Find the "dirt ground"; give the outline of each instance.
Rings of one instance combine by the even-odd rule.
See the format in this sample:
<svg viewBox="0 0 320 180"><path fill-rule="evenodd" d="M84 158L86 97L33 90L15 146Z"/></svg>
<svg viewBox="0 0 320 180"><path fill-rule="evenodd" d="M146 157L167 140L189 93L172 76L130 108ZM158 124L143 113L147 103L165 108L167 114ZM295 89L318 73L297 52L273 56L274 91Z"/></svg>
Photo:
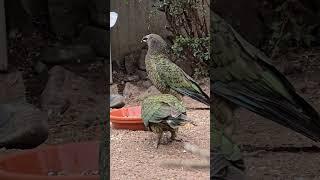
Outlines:
<svg viewBox="0 0 320 180"><path fill-rule="evenodd" d="M180 127L177 139L178 137L184 141L182 142L173 142L167 145L160 145L158 149L155 148L156 135L154 133L145 131L132 131L111 129L111 179L115 180L130 179L139 179L143 180L156 179L167 179L202 180L209 179L209 169L198 169L198 170L187 168L172 168L160 166L164 160L183 160L187 159L194 160L201 160L199 157L185 150L183 146L183 142L187 142L208 150L210 146L210 125L209 110L189 110L186 114L197 123L197 126L185 127ZM203 108L207 107L189 98L184 98L185 105L190 108ZM204 89L209 89L208 86Z"/></svg>

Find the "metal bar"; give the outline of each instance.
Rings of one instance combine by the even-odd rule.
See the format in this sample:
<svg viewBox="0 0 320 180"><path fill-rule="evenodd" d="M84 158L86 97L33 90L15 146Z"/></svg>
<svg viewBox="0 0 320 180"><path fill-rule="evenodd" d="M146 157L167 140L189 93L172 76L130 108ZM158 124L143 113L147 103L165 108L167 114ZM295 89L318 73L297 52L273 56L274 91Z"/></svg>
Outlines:
<svg viewBox="0 0 320 180"><path fill-rule="evenodd" d="M7 71L8 66L7 49L6 31L5 8L4 0L0 0L0 71Z"/></svg>

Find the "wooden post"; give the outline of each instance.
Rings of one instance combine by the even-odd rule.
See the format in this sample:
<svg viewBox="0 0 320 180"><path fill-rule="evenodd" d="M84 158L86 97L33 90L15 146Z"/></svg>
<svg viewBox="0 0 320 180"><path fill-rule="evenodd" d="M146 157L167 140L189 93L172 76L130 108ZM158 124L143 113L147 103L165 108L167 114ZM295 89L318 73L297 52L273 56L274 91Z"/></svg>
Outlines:
<svg viewBox="0 0 320 180"><path fill-rule="evenodd" d="M7 71L8 65L7 50L6 29L5 6L4 1L6 0L0 0L0 72Z"/></svg>

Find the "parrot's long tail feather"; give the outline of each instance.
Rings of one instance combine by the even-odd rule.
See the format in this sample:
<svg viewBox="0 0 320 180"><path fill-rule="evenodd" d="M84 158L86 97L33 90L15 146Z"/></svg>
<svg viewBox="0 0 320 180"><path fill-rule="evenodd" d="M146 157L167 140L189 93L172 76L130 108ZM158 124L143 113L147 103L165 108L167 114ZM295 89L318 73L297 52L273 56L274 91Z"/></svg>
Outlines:
<svg viewBox="0 0 320 180"><path fill-rule="evenodd" d="M295 102L291 102L284 98L267 98L262 95L260 95L256 92L248 92L250 91L242 92L241 90L237 90L233 89L232 92L230 90L218 85L215 90L218 95L223 97L233 102L234 103L246 108L262 116L270 119L307 137L317 142L320 142L320 119L319 115L313 107L309 104L301 97L297 94L293 92L291 93L295 100Z"/></svg>
<svg viewBox="0 0 320 180"><path fill-rule="evenodd" d="M193 99L205 104L208 106L210 106L210 102L209 97L205 94L200 94L192 93L188 96L191 97Z"/></svg>
<svg viewBox="0 0 320 180"><path fill-rule="evenodd" d="M205 105L210 106L210 99L207 94L202 91L203 92L199 93L183 89L177 88L175 90L182 94L191 98L202 103L207 104Z"/></svg>

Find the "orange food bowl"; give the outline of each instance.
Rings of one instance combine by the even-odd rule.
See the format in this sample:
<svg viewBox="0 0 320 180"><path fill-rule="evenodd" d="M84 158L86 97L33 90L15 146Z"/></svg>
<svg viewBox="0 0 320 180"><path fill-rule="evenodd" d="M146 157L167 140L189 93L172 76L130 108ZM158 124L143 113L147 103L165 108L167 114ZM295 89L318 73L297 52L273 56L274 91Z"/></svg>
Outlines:
<svg viewBox="0 0 320 180"><path fill-rule="evenodd" d="M112 124L112 128L119 129L139 130L145 130L144 124L142 119L141 116L141 106L134 106L132 107L126 107L119 109L112 109L110 112L110 120Z"/></svg>
<svg viewBox="0 0 320 180"><path fill-rule="evenodd" d="M42 147L30 150L25 150L21 152L9 154L10 155L1 156L0 161L0 180L98 180L100 176L96 174L88 175L83 174L90 171L98 171L99 146L98 142L90 142L74 143ZM48 175L53 172L64 172L64 175L56 176Z"/></svg>

